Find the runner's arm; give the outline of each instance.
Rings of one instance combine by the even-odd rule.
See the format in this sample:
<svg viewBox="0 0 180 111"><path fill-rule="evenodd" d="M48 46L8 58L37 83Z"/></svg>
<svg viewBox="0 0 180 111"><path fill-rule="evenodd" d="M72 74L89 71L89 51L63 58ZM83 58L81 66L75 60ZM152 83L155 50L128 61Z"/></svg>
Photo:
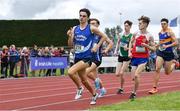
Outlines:
<svg viewBox="0 0 180 111"><path fill-rule="evenodd" d="M170 32L170 35L172 39L172 43L168 45L167 46L167 47L171 47L176 46L178 45L178 41L177 38L176 38L174 33L172 32Z"/></svg>
<svg viewBox="0 0 180 111"><path fill-rule="evenodd" d="M75 27L72 28L72 27L67 31L68 41L68 46L73 46L74 33L74 31Z"/></svg>
<svg viewBox="0 0 180 111"><path fill-rule="evenodd" d="M106 41L108 44L108 45L104 52L106 53L111 49L113 48L113 42L108 38L107 37Z"/></svg>
<svg viewBox="0 0 180 111"><path fill-rule="evenodd" d="M96 52L98 48L102 45L104 41L108 38L106 34L102 33L97 27L91 25L91 32L97 35L99 36L97 37L101 37L100 41L99 42L96 46L97 47L93 47L92 51L95 52Z"/></svg>

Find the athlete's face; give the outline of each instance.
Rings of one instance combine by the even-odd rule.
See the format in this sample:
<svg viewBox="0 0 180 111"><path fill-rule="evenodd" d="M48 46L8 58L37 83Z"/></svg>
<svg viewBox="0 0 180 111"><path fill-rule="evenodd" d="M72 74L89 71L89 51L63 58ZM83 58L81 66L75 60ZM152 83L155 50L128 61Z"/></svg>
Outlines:
<svg viewBox="0 0 180 111"><path fill-rule="evenodd" d="M129 24L125 23L124 26L125 31L128 32L130 31L131 27Z"/></svg>
<svg viewBox="0 0 180 111"><path fill-rule="evenodd" d="M79 19L80 23L84 23L88 21L89 18L88 17L86 12L80 12L79 15Z"/></svg>
<svg viewBox="0 0 180 111"><path fill-rule="evenodd" d="M168 27L168 23L163 21L161 23L162 29L167 29Z"/></svg>
<svg viewBox="0 0 180 111"><path fill-rule="evenodd" d="M98 27L99 26L97 22L98 21L92 20L91 19L90 24L96 27Z"/></svg>
<svg viewBox="0 0 180 111"><path fill-rule="evenodd" d="M139 23L138 27L139 25L139 30L142 30L147 28L147 23L146 23L141 20L140 19Z"/></svg>

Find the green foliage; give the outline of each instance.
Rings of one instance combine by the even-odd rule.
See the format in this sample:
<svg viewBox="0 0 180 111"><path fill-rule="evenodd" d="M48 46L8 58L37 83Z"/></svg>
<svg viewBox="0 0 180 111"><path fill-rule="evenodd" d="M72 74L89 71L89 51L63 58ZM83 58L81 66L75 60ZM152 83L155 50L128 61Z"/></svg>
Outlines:
<svg viewBox="0 0 180 111"><path fill-rule="evenodd" d="M117 40L118 39L117 34L119 34L123 31L121 27L122 26L117 25L116 27L110 28L105 28L105 32L108 37L112 40L113 40L114 44L114 48L116 46Z"/></svg>
<svg viewBox="0 0 180 111"><path fill-rule="evenodd" d="M69 28L73 26L78 24L78 20L76 19L63 19L59 20L0 20L0 37L1 41L0 42L0 46L4 45L8 45L15 44L15 45L20 47L25 46L33 46L33 44L37 44L39 46L48 46L52 45L57 46L66 46L67 44L67 38L66 33Z"/></svg>

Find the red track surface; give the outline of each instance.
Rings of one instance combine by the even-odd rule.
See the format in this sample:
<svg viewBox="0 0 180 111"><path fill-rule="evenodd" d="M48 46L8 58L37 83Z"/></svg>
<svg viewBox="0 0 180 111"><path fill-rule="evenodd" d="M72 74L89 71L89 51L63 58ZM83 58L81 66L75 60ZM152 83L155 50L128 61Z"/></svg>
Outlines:
<svg viewBox="0 0 180 111"><path fill-rule="evenodd" d="M130 75L128 73L125 77L125 93L122 95L117 95L116 93L117 89L119 86L118 78L113 74L106 74L102 75L99 76L102 80L106 89L107 89L107 94L103 98L99 98L96 105L90 105L91 97L90 93L86 90L85 91L84 89L83 96L80 100L74 100L74 97L76 92L76 88L72 81L67 77L58 77L38 78L32 78L16 79L12 79L0 80L0 110L83 110L102 105L107 105L120 102L123 101L127 101L131 91L133 84L132 84ZM175 72L169 76L162 74L161 75L158 90L159 88L159 93L172 91L179 90L180 92L180 72L177 71ZM143 73L141 77L141 81L139 89L136 96L140 97L144 96L148 96L147 92L152 88L152 82L153 72L149 73Z"/></svg>

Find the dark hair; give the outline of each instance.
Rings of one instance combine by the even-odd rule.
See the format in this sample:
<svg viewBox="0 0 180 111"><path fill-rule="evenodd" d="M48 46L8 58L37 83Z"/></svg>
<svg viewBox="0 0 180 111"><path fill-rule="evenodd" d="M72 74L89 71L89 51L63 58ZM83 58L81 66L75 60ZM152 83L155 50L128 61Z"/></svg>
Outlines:
<svg viewBox="0 0 180 111"><path fill-rule="evenodd" d="M100 21L99 20L95 18L91 18L89 21L89 23L92 21L96 21L98 25L100 25Z"/></svg>
<svg viewBox="0 0 180 111"><path fill-rule="evenodd" d="M150 21L150 18L146 16L141 16L138 20L140 21L141 19L144 23L148 23L146 24L148 25Z"/></svg>
<svg viewBox="0 0 180 111"><path fill-rule="evenodd" d="M168 23L169 22L168 19L164 18L163 19L162 17L161 22L164 22Z"/></svg>
<svg viewBox="0 0 180 111"><path fill-rule="evenodd" d="M130 26L132 26L133 23L131 21L127 20L123 23L126 24L126 23Z"/></svg>
<svg viewBox="0 0 180 111"><path fill-rule="evenodd" d="M89 18L91 14L92 13L88 10L90 9L83 8L79 10L79 14L81 12L86 12L86 13L88 17Z"/></svg>

